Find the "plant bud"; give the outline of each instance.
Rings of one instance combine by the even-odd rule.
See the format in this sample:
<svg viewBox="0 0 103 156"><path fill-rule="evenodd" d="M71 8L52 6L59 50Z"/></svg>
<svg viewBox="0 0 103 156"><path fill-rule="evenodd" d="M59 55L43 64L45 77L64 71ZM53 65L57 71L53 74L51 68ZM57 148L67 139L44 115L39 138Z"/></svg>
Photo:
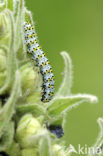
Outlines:
<svg viewBox="0 0 103 156"><path fill-rule="evenodd" d="M21 147L25 148L23 147L31 147L31 143L30 138L33 136L35 136L39 134L42 128L38 120L35 118L30 114L27 114L23 116L19 122L18 125L16 132L16 137L18 142L21 146Z"/></svg>
<svg viewBox="0 0 103 156"><path fill-rule="evenodd" d="M32 65L29 63L21 67L20 72L21 70L21 79L22 89L23 93L26 93L28 89L29 93L31 93L35 92L35 90L38 86L38 82L39 84L38 79L38 73L34 70Z"/></svg>

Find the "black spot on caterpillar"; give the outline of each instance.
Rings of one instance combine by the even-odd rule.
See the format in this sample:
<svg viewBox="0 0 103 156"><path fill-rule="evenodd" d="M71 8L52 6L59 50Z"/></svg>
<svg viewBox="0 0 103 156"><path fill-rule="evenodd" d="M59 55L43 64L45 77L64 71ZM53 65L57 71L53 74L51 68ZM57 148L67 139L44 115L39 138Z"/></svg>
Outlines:
<svg viewBox="0 0 103 156"><path fill-rule="evenodd" d="M54 75L52 71L52 67L51 67L49 62L45 55L45 54L40 47L38 43L35 31L33 26L29 23L24 22L24 29L25 41L27 48L27 52L31 54L32 54L32 58L35 60L37 65L40 69L40 71L43 77L43 83L42 87L43 91L41 101L45 102L49 102L51 100L54 93Z"/></svg>

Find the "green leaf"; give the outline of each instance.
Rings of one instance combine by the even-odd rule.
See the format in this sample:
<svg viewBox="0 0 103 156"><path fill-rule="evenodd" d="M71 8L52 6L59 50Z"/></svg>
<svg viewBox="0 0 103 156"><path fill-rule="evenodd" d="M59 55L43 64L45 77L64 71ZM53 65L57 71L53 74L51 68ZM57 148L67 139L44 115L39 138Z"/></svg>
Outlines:
<svg viewBox="0 0 103 156"><path fill-rule="evenodd" d="M6 127L8 124L14 112L15 108L15 104L17 99L19 95L20 89L20 81L19 72L17 71L15 75L15 82L10 96L8 100L5 104L4 106L0 111L0 137L3 133L3 132L6 128Z"/></svg>
<svg viewBox="0 0 103 156"><path fill-rule="evenodd" d="M11 146L12 142L13 142L14 132L14 123L12 122L11 121L8 125L1 138L0 145L0 151L4 151Z"/></svg>
<svg viewBox="0 0 103 156"><path fill-rule="evenodd" d="M27 149L23 149L22 152L22 156L38 156L38 152L36 148L25 148Z"/></svg>
<svg viewBox="0 0 103 156"><path fill-rule="evenodd" d="M4 85L7 73L5 72L7 71L0 73L0 87L2 87Z"/></svg>
<svg viewBox="0 0 103 156"><path fill-rule="evenodd" d="M32 15L31 11L28 11L25 7L24 9L24 21L27 22L32 23L30 24L34 25L33 18L32 20ZM24 44L24 48L23 46L24 52L28 50L25 49L28 47L25 46L25 42ZM32 54L28 54L28 56L30 55Z"/></svg>
<svg viewBox="0 0 103 156"><path fill-rule="evenodd" d="M19 4L20 1L18 0L14 0L14 4L13 9L14 20L16 21L18 12Z"/></svg>
<svg viewBox="0 0 103 156"><path fill-rule="evenodd" d="M11 12L8 10L6 10L5 14L8 16L6 17L10 20L7 20L11 23L8 23L10 31L10 38L8 50L7 65L7 77L5 81L5 83L1 89L0 87L0 94L2 94L6 92L8 88L12 86L12 82L14 79L14 75L16 74L14 74L17 67L16 61L15 50L15 40L14 25L13 16Z"/></svg>
<svg viewBox="0 0 103 156"><path fill-rule="evenodd" d="M61 96L69 96L71 92L72 82L72 62L70 57L68 53L64 51L65 52L61 52L61 54L64 60L65 66L64 72L63 75L63 81L56 95L56 97Z"/></svg>
<svg viewBox="0 0 103 156"><path fill-rule="evenodd" d="M41 106L37 104L24 104L26 105L21 105L16 107L17 113L20 117L21 116L27 113L32 113L34 117L38 117L38 116L46 114L45 113L45 112L42 106Z"/></svg>
<svg viewBox="0 0 103 156"><path fill-rule="evenodd" d="M15 47L17 51L19 48L20 48L23 42L24 38L24 33L22 32L24 32L23 28L24 18L24 0L19 0L19 4L15 3L17 4L17 11L16 24L16 47Z"/></svg>
<svg viewBox="0 0 103 156"><path fill-rule="evenodd" d="M9 19L7 17L7 13L6 15L7 11L5 10L1 12L0 15L0 47L3 46L1 47L6 46L6 48L7 50L5 51L8 51L8 47L7 47L9 42L10 32L9 27L10 29L9 23Z"/></svg>
<svg viewBox="0 0 103 156"><path fill-rule="evenodd" d="M43 137L42 137L40 141L39 150L39 155L42 156L52 156L53 155L51 149L52 151L51 142L49 136L48 135Z"/></svg>
<svg viewBox="0 0 103 156"><path fill-rule="evenodd" d="M8 9L12 11L13 11L13 0L6 0L7 6Z"/></svg>
<svg viewBox="0 0 103 156"><path fill-rule="evenodd" d="M30 23L34 25L32 17L32 13L25 8L25 21Z"/></svg>
<svg viewBox="0 0 103 156"><path fill-rule="evenodd" d="M21 156L21 153L20 148L18 143L14 142L12 144L6 151L8 154L8 155L13 156Z"/></svg>
<svg viewBox="0 0 103 156"><path fill-rule="evenodd" d="M90 156L99 156L97 155L101 156L103 153L103 118L98 118L97 122L98 122L100 129L100 131L95 144L92 146L94 150L93 152L92 149L89 155ZM98 152L99 150L99 154Z"/></svg>
<svg viewBox="0 0 103 156"><path fill-rule="evenodd" d="M97 97L95 96L90 95L86 94L76 94L78 95L73 95L66 97L61 97L55 98L55 99L51 101L50 105L47 107L48 115L51 117L56 118L54 117L62 115L65 111L69 110L74 107L79 105L84 102L88 102L92 103L97 102Z"/></svg>

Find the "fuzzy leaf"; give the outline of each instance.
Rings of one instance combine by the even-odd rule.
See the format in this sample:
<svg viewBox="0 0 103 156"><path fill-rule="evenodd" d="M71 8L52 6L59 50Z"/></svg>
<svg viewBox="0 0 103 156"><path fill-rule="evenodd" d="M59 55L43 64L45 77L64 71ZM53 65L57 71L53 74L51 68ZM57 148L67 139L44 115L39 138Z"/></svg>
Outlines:
<svg viewBox="0 0 103 156"><path fill-rule="evenodd" d="M21 153L20 148L18 143L13 142L11 146L9 146L11 147L6 150L9 155L12 156L21 156Z"/></svg>
<svg viewBox="0 0 103 156"><path fill-rule="evenodd" d="M13 3L13 11L14 19L16 22L18 12L19 4L20 1L18 0L14 0Z"/></svg>
<svg viewBox="0 0 103 156"><path fill-rule="evenodd" d="M54 99L50 104L47 109L48 113L48 115L54 118L57 116L59 116L66 111L69 110L74 107L79 105L80 104L84 102L88 102L92 103L97 102L97 97L95 96L90 95L86 94L76 94L78 95L73 95L66 97L59 97Z"/></svg>
<svg viewBox="0 0 103 156"><path fill-rule="evenodd" d="M44 115L45 113L43 107L39 105L35 104L24 104L26 105L21 105L16 107L17 112L19 116L23 115L27 113L32 113L33 115L33 116L37 117L41 115Z"/></svg>
<svg viewBox="0 0 103 156"><path fill-rule="evenodd" d="M11 84L14 79L14 74L15 76L14 72L17 66L16 65L15 47L15 38L14 27L14 23L12 13L8 10L6 10L6 12L7 18L10 20L7 20L11 23L8 23L10 31L10 39L8 51L7 66L7 76L6 81L2 88L0 88L0 94L6 93L4 92L11 86L9 85L13 86Z"/></svg>
<svg viewBox="0 0 103 156"><path fill-rule="evenodd" d="M17 11L18 15L17 13L16 26L16 50L18 50L23 42L24 38L23 28L24 18L24 0L19 0L19 5L16 6L18 6Z"/></svg>
<svg viewBox="0 0 103 156"><path fill-rule="evenodd" d="M0 13L0 47L6 45L4 46L8 46L9 40L10 30L9 29L10 27L8 23L9 23L9 19L7 17L6 11L7 12L5 9L4 11ZM8 48L7 49L8 51Z"/></svg>
<svg viewBox="0 0 103 156"><path fill-rule="evenodd" d="M6 0L7 6L8 9L12 11L13 11L13 0Z"/></svg>
<svg viewBox="0 0 103 156"><path fill-rule="evenodd" d="M4 85L6 76L6 72L2 72L1 74L0 72L0 87L2 87Z"/></svg>
<svg viewBox="0 0 103 156"><path fill-rule="evenodd" d="M12 143L14 135L14 126L13 122L10 122L7 127L5 131L2 136L0 144L0 151L5 151L9 146L10 148L10 146Z"/></svg>
<svg viewBox="0 0 103 156"><path fill-rule="evenodd" d="M39 155L42 156L52 156L51 145L51 144L49 136L45 136L41 138L39 148Z"/></svg>
<svg viewBox="0 0 103 156"><path fill-rule="evenodd" d="M36 148L25 148L27 149L23 149L22 152L22 156L38 156L38 152Z"/></svg>
<svg viewBox="0 0 103 156"><path fill-rule="evenodd" d="M98 156L96 155L101 156L103 153L103 118L98 118L97 122L98 122L100 129L100 130L96 143L92 146L94 149L94 151L90 151L92 152L88 155L91 156Z"/></svg>
<svg viewBox="0 0 103 156"><path fill-rule="evenodd" d="M61 52L61 54L64 60L65 66L64 72L63 75L63 81L56 95L56 97L59 96L65 96L65 97L70 95L71 91L72 83L72 62L70 57L68 53L64 51L65 52Z"/></svg>
<svg viewBox="0 0 103 156"><path fill-rule="evenodd" d="M4 106L0 111L0 137L3 133L3 132L8 124L13 114L15 109L14 109L16 101L19 95L20 89L20 83L19 72L17 71L15 75L15 82L12 90L11 95L8 100L5 104Z"/></svg>
<svg viewBox="0 0 103 156"><path fill-rule="evenodd" d="M25 21L28 22L29 22L34 25L32 17L32 13L25 8Z"/></svg>
<svg viewBox="0 0 103 156"><path fill-rule="evenodd" d="M34 24L32 17L32 13L26 9L26 6L24 9L24 21L27 22L31 23L33 26ZM25 45L24 41L23 44L24 42L23 47L23 51L26 52L27 51L26 47L27 48ZM24 52L24 54L25 54L25 53Z"/></svg>

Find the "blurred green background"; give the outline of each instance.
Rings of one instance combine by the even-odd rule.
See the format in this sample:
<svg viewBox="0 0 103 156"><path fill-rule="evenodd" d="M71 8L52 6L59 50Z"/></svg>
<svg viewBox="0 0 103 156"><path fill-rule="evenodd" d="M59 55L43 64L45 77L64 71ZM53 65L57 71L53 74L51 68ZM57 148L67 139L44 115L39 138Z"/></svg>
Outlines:
<svg viewBox="0 0 103 156"><path fill-rule="evenodd" d="M98 96L99 100L98 104L91 104L87 103L80 105L76 110L75 108L67 114L67 120L65 126L65 133L64 138L66 141L66 145L73 144L77 149L77 145L80 144L83 146L86 144L90 147L95 142L97 135L98 137L99 128L96 121L98 117L103 117L103 0L26 0L26 4L28 9L32 11L33 15L33 18L35 22L36 30L40 44L47 55L54 69L54 73L56 78L56 91L58 88L62 80L62 76L61 73L63 72L64 64L63 60L60 55L60 51L66 50L70 55L72 59L73 65L73 82L72 93L89 93L94 94Z"/></svg>

